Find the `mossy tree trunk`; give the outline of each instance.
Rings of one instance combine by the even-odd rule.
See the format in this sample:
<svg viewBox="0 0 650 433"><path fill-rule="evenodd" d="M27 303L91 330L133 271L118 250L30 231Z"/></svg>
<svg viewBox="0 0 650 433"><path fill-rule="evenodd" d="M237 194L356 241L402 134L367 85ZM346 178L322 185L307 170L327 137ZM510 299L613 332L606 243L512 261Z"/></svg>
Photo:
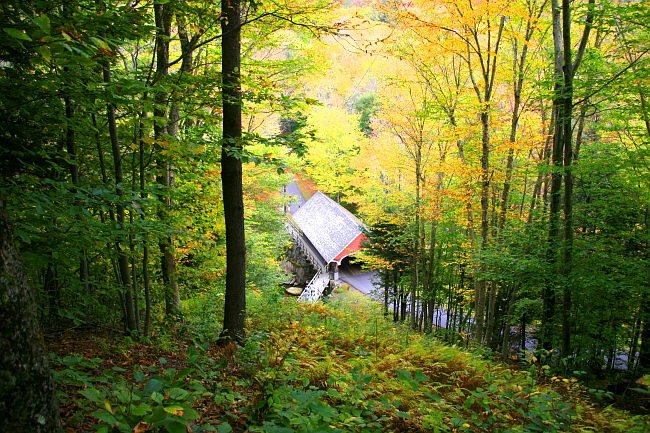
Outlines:
<svg viewBox="0 0 650 433"><path fill-rule="evenodd" d="M37 311L33 292L29 288L13 239L13 235L4 211L4 203L0 197L0 259L2 267L0 274L0 358L0 432L54 433L62 432L57 404L54 398L54 387L48 363L48 357L42 341L37 321Z"/></svg>

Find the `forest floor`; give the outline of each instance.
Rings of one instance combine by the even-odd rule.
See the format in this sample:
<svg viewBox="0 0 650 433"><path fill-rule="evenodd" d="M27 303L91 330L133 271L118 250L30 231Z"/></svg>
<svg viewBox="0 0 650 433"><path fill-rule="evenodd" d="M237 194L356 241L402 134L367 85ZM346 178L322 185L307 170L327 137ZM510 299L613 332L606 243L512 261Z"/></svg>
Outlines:
<svg viewBox="0 0 650 433"><path fill-rule="evenodd" d="M46 335L59 395L62 416L66 433L107 432L270 432L522 432L531 431L620 432L650 432L650 416L641 414L650 407L650 394L639 393L632 399L623 399L604 391L589 388L574 378L554 376L548 367L530 361L513 367L489 359L488 353L471 353L442 343L385 320L369 300L354 291L342 291L329 303L307 304L281 298L275 306L253 307L249 321L249 342L242 348L200 342L193 333L192 317L148 342L136 342L117 333L70 329ZM625 411L613 406L616 402L632 411Z"/></svg>

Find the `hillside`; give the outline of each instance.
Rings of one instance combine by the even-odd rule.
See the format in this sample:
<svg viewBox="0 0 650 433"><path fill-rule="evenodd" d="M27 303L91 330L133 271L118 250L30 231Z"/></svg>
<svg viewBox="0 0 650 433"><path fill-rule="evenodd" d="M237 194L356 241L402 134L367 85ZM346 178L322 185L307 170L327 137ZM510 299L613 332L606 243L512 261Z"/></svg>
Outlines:
<svg viewBox="0 0 650 433"><path fill-rule="evenodd" d="M218 327L213 315L217 311L210 299L188 306L185 323L147 344L137 344L123 338L95 337L79 332L50 340L66 431L133 432L159 431L180 432L404 432L649 432L650 417L632 415L611 406L606 393L586 390L576 379L546 376L546 368L531 362L518 369L484 359L483 355L443 344L385 320L373 302L353 291L340 290L328 303L307 304L280 297L276 302L254 301L249 318L249 336L246 346L219 348L209 342Z"/></svg>

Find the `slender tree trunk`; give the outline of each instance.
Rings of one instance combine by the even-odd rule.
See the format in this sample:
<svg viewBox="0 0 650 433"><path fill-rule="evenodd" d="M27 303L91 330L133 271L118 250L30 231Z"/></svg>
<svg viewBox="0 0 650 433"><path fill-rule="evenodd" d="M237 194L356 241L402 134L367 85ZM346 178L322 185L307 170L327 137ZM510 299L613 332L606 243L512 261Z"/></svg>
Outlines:
<svg viewBox="0 0 650 433"><path fill-rule="evenodd" d="M133 235L130 233L128 237L130 254L131 276L131 284L133 296L134 312L136 327L136 329L140 330L141 326L139 290L139 281L136 249L137 249L135 240ZM129 216L129 223L132 227L134 223L134 215L130 211Z"/></svg>
<svg viewBox="0 0 650 433"><path fill-rule="evenodd" d="M415 220L414 226L415 230L413 237L412 268L410 309L411 325L412 329L417 329L417 298L419 285L420 255L420 217L421 173L421 149L419 144L416 144L415 154L416 174Z"/></svg>
<svg viewBox="0 0 650 433"><path fill-rule="evenodd" d="M145 231L142 243L142 267L141 272L145 306L145 313L143 327L143 332L145 337L150 336L151 314L151 297L150 288L149 265L149 246L148 233ZM146 156L144 136L144 119L148 116L145 110L140 115L138 143L139 145L138 153L139 181L140 196L144 201L148 196L146 189ZM142 221L146 221L146 209L141 209L140 217ZM145 100L149 99L146 93L142 98Z"/></svg>
<svg viewBox="0 0 650 433"><path fill-rule="evenodd" d="M530 206L527 221L527 225L530 229L532 225L534 209L536 209L538 201L544 201L546 196L546 189L544 186L546 183L546 178L543 172L539 170L537 177L531 196ZM552 110L550 125L551 125L549 134L545 134L547 138L546 138L544 147L540 156L540 162L544 165L548 165L551 153L551 146L554 134L554 120L555 110Z"/></svg>
<svg viewBox="0 0 650 433"><path fill-rule="evenodd" d="M496 311L496 302L498 286L496 281L492 280L490 283L490 289L488 298L487 319L485 335L484 341L486 345L491 346L492 338L494 331Z"/></svg>
<svg viewBox="0 0 650 433"><path fill-rule="evenodd" d="M525 40L520 53L519 52L519 44L516 38L513 39L513 69L515 72L513 79L513 97L514 101L509 140L513 145L516 141L518 129L521 105L521 96L523 88L529 42L531 40L535 30L533 23L533 17L530 17L526 25ZM505 231L512 178L514 169L514 149L512 146L508 152L505 176L501 198L499 215L497 243L501 244L504 229ZM509 296L509 303L506 315L505 326L502 348L502 353L505 358L506 352L509 341L510 326L509 317L514 311L514 303L516 295ZM489 333L491 337L494 322L494 308L496 292L496 288L492 289L490 301L491 319L489 326ZM534 19L538 19L541 15L544 9L545 1L540 7ZM513 295L516 291L513 287L512 291ZM522 200L522 211L523 209L523 198Z"/></svg>
<svg viewBox="0 0 650 433"><path fill-rule="evenodd" d="M571 312L571 289L569 280L571 271L573 243L573 226L572 221L573 217L572 206L573 186L572 163L572 122L573 100L573 78L574 74L572 61L571 29L570 0L562 0L563 51L564 59L563 72L564 78L563 101L563 115L562 124L564 131L562 135L564 152L563 156L564 176L564 236L562 264L561 269L563 295L562 316L562 347L561 352L563 357L569 357L571 350L570 338L571 334L570 316Z"/></svg>
<svg viewBox="0 0 650 433"><path fill-rule="evenodd" d="M158 3L154 5L157 32L156 43L156 83L164 89L169 75L169 52L173 14L171 3ZM169 235L162 238L159 242L159 247L161 254L161 265L162 277L165 288L165 312L167 316L174 316L180 311L180 299L176 268L176 258L174 252L174 237ZM163 188L159 216L162 221L168 221L170 212L173 207L172 192L174 188L174 168L172 163L166 155L159 155L159 169L158 182ZM157 119L154 125L156 142L160 143L176 138L169 129L172 124L171 115L167 110L169 94L166 90L159 90L156 94L156 105L153 113Z"/></svg>
<svg viewBox="0 0 650 433"><path fill-rule="evenodd" d="M638 344L640 336L641 321L640 314L634 322L628 346L629 347L628 354L627 367L628 371L634 371L637 357Z"/></svg>
<svg viewBox="0 0 650 433"><path fill-rule="evenodd" d="M502 342L501 355L503 360L507 360L510 350L510 343L511 323L510 318L513 316L515 308L515 304L517 296L517 286L511 288L509 296L508 309L506 314L505 327Z"/></svg>
<svg viewBox="0 0 650 433"><path fill-rule="evenodd" d="M398 282L397 271L395 270L393 274L394 278L393 293L393 322L398 322L399 320L399 297Z"/></svg>
<svg viewBox="0 0 650 433"><path fill-rule="evenodd" d="M131 279L128 256L123 248L126 238L124 234L126 230L126 214L124 202L122 157L120 147L115 112L115 106L111 103L107 103L106 107L107 111L108 125L109 132L114 164L116 195L117 195L116 216L118 228L122 233L118 237L115 243L115 247L118 255L118 264L120 280L119 282L123 291L123 299L125 318L125 327L128 332L138 332L135 316L135 312L133 298L131 288ZM111 71L109 61L105 61L103 68L104 81L109 85L111 84Z"/></svg>
<svg viewBox="0 0 650 433"><path fill-rule="evenodd" d="M563 78L562 33L562 10L558 0L553 0L552 7L553 35L555 63L555 95L553 103L553 117L555 121L553 140L552 162L553 166L551 178L549 220L549 230L547 252L547 260L551 269L557 264L557 254L559 247L561 191L563 172L562 168L563 164L564 136L565 130L562 123L565 115L562 101L563 89L562 82ZM543 304L540 340L543 348L549 351L552 347L552 336L556 297L556 280L552 272L548 277L543 289Z"/></svg>
<svg viewBox="0 0 650 433"><path fill-rule="evenodd" d="M560 9L557 0L553 0L553 28L555 59L556 91L554 103L557 112L553 154L554 171L553 176L551 208L551 230L549 234L549 255L553 264L555 258L554 247L561 246L559 273L561 280L558 287L562 289L561 335L561 348L563 357L569 357L571 353L571 316L572 303L570 277L572 264L573 242L573 213L572 209L573 193L573 176L572 172L573 156L572 134L573 94L573 81L575 73L580 64L588 42L593 21L595 0L589 0L585 25L580 43L574 60L572 52L571 31L571 0L563 0ZM564 179L564 238L562 243L559 239L559 213L561 184ZM543 333L546 346L550 346L549 333L549 316L546 310L543 318L546 322L546 329Z"/></svg>
<svg viewBox="0 0 650 433"><path fill-rule="evenodd" d="M384 317L388 317L389 305L389 294L391 285L390 284L390 272L388 269L384 269L383 271L384 279L383 277L384 283L384 304L383 313Z"/></svg>
<svg viewBox="0 0 650 433"><path fill-rule="evenodd" d="M490 138L489 137L489 114L482 111L481 116L482 132L481 171L481 193L480 197L481 209L481 236L480 251L485 251L488 245L489 231L489 188L490 184L489 169ZM482 261L478 266L479 274L475 276L475 304L476 338L477 342L484 343L485 332L486 294L487 290L486 281L480 276L485 275L487 270L485 265Z"/></svg>
<svg viewBox="0 0 650 433"><path fill-rule="evenodd" d="M242 100L240 79L241 57L240 31L241 33L240 0L222 0L222 25L223 122L223 140L221 162L221 171L226 232L226 253L227 257L226 288L224 308L224 328L222 334L223 341L231 340L242 342L245 336L246 294L246 255L242 175L242 163L238 153L242 148Z"/></svg>
<svg viewBox="0 0 650 433"><path fill-rule="evenodd" d="M66 132L66 148L70 162L69 166L71 182L77 188L80 182L78 161L77 156L76 134L72 125L75 112L73 102L67 97L64 98L66 121L67 119ZM82 286L84 295L90 297L90 291L88 261L86 255L86 251L83 247L80 251L79 265L80 263L79 274L79 279ZM75 206L82 206L82 201L79 199L75 199ZM86 316L88 318L92 317L92 312L87 309ZM92 304L86 303L87 307Z"/></svg>
<svg viewBox="0 0 650 433"><path fill-rule="evenodd" d="M433 220L431 223L431 228L429 244L429 254L428 267L426 268L425 279L425 286L427 289L428 301L428 317L425 323L425 329L434 326L433 318L435 309L437 292L435 279L436 261L436 243L437 221Z"/></svg>
<svg viewBox="0 0 650 433"><path fill-rule="evenodd" d="M99 134L99 130L96 115L91 112L91 117L93 128L95 132L94 137L96 144L97 153L102 183L106 188L110 188L107 173L105 160L102 145L102 141ZM111 253L110 258L111 267L115 280L118 284L121 280L118 264ZM109 221L116 222L115 210L111 207L109 207ZM99 213L100 222L104 224L106 220L104 213L100 208ZM123 302L120 303L124 318L126 317L125 306Z"/></svg>
<svg viewBox="0 0 650 433"><path fill-rule="evenodd" d="M485 304L485 282L478 279L478 276L481 270L481 265L477 264L472 265L474 277L473 281L474 297L474 309L476 314L475 327L475 338L478 342L482 340L485 312L484 306ZM476 245L476 235L474 225L474 214L471 202L468 200L466 203L466 213L468 221L468 233L471 245ZM459 156L464 166L466 163L463 143L459 141L457 144L459 152ZM465 187L469 190L469 184Z"/></svg>
<svg viewBox="0 0 650 433"><path fill-rule="evenodd" d="M8 222L4 207L4 200L0 197L0 259L2 267L0 274L0 358L0 432L58 433L62 431L54 391L54 387L48 363L48 356L43 344L37 321L37 309L33 292L28 285L15 245L12 230Z"/></svg>
<svg viewBox="0 0 650 433"><path fill-rule="evenodd" d="M497 27L497 33L492 47L492 31L491 24L488 30L487 48L483 49L478 42L478 34L476 29L472 29L472 34L478 45L474 47L467 42L467 60L471 80L478 100L483 106L480 116L482 133L481 138L481 193L480 197L481 209L481 236L480 251L484 252L488 247L489 235L489 202L490 180L490 106L493 90L500 44L506 19L502 16ZM484 335L487 283L482 277L486 274L487 268L482 259L475 280L475 300L476 342L484 343ZM472 49L477 55L481 68L482 81L480 85L475 78L472 68Z"/></svg>
<svg viewBox="0 0 650 433"><path fill-rule="evenodd" d="M644 293L641 302L640 312L642 321L641 342L639 349L638 368L638 372L642 375L650 372L650 297Z"/></svg>

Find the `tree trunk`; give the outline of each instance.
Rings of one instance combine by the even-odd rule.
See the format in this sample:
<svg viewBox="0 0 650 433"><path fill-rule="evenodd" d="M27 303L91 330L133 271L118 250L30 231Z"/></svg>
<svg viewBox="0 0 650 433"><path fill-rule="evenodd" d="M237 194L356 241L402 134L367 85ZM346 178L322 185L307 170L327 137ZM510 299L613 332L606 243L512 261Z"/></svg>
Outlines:
<svg viewBox="0 0 650 433"><path fill-rule="evenodd" d="M173 14L171 10L172 4L155 4L155 20L157 29L156 44L156 83L164 89L166 85L165 81L169 74L169 49ZM162 277L165 289L165 312L167 316L175 316L180 309L180 301L179 288L176 275L176 260L174 252L174 237L170 235L160 239L159 244L161 255L161 265ZM169 213L173 206L172 193L174 186L174 173L173 166L166 156L159 155L159 168L158 183L163 186L163 193L160 199L162 205L159 212L159 216L162 221L169 221ZM153 114L157 119L154 125L156 142L161 143L170 138L175 138L168 129L172 123L167 108L169 96L168 91L162 90L156 92L156 107ZM161 122L161 119L168 119L169 123Z"/></svg>
<svg viewBox="0 0 650 433"><path fill-rule="evenodd" d="M554 101L554 106L557 111L553 155L554 170L553 175L549 240L549 257L553 263L557 246L561 246L559 273L562 280L559 284L562 290L561 331L561 348L563 357L569 357L571 353L571 323L570 318L572 306L570 278L572 263L573 239L573 214L572 210L573 192L573 181L572 168L573 148L572 144L573 84L574 75L580 64L588 42L594 16L593 9L596 0L589 0L589 7L581 40L574 60L572 53L571 30L571 7L570 0L563 0L560 9L557 0L553 0L553 27L556 83ZM564 238L562 243L559 238L559 215L561 184L564 178ZM549 331L550 312L545 309L542 324L546 326L543 332L545 348L550 348ZM546 294L550 294L547 287Z"/></svg>
<svg viewBox="0 0 650 433"><path fill-rule="evenodd" d="M638 366L638 371L640 375L647 374L650 370L650 298L648 295L644 294L641 302L640 313L642 321L641 342L639 349Z"/></svg>
<svg viewBox="0 0 650 433"><path fill-rule="evenodd" d="M489 162L490 141L489 130L489 113L481 112L482 136L481 169L481 194L480 198L481 208L481 235L480 252L486 251L488 245L489 229L489 189L490 185ZM475 301L476 341L480 343L484 343L487 282L478 276L485 275L487 270L486 266L481 259L481 263L477 266L479 274L475 276Z"/></svg>
<svg viewBox="0 0 650 433"><path fill-rule="evenodd" d="M571 311L571 288L568 280L571 272L573 241L572 210L573 181L572 168L572 122L573 100L573 78L574 74L572 60L571 31L570 0L562 0L563 51L564 62L563 69L564 74L563 105L563 113L562 124L564 131L562 135L564 152L563 156L564 178L564 236L562 265L560 271L562 276L563 300L561 321L562 325L562 338L561 353L564 358L570 357L571 349L570 337L571 333L570 315Z"/></svg>
<svg viewBox="0 0 650 433"><path fill-rule="evenodd" d="M486 328L484 342L486 345L491 346L495 323L497 292L498 287L497 282L493 280L490 283L490 287L488 299L487 318Z"/></svg>
<svg viewBox="0 0 650 433"><path fill-rule="evenodd" d="M0 259L2 263L2 270L0 274L0 338L0 431L7 432L51 433L62 432L59 416L59 412L54 396L54 387L48 363L48 357L42 341L37 321L37 310L33 293L29 287L16 250L11 229L4 210L4 201L0 198Z"/></svg>
<svg viewBox="0 0 650 433"><path fill-rule="evenodd" d="M151 308L152 306L150 289L149 266L149 244L148 233L145 232L142 243L142 266L141 271L145 305L145 313L143 327L143 332L145 337L150 336L151 314ZM145 200L148 196L146 189L146 154L144 136L144 120L147 116L147 112L143 110L140 115L138 145L139 144L138 154L139 180L140 197ZM144 208L140 214L141 221L145 221L147 217ZM149 99L146 93L142 99Z"/></svg>
<svg viewBox="0 0 650 433"><path fill-rule="evenodd" d="M415 224L414 222L415 232L413 236L412 269L411 286L410 312L411 328L415 330L418 328L417 317L417 298L419 285L420 255L420 218L421 174L421 148L419 143L415 143L415 158L416 192L415 203Z"/></svg>
<svg viewBox="0 0 650 433"><path fill-rule="evenodd" d="M124 193L123 188L124 177L123 179L122 157L120 149L118 133L115 112L115 107L112 103L108 102L106 106L109 132L114 165L116 194L118 196L115 215L117 219L118 229L123 232L126 230L126 212L123 200ZM119 275L120 279L119 283L123 291L124 316L125 327L128 332L138 332L135 316L135 310L131 288L131 278L129 266L129 259L123 247L125 243L125 235L121 233L115 243L118 256ZM103 68L103 72L104 80L107 85L111 85L111 71L109 61L105 61Z"/></svg>
<svg viewBox="0 0 650 433"><path fill-rule="evenodd" d="M490 151L490 104L493 91L499 48L506 19L502 17L497 28L497 34L492 47L490 36L485 51L478 45L473 49L468 42L467 49L467 61L471 79L478 101L484 106L480 114L482 132L481 141L481 194L480 198L481 208L481 238L480 251L484 252L487 248L489 239L489 200L490 178L490 165L489 161ZM482 259L477 266L474 285L475 293L475 340L480 343L484 342L485 323L486 281L478 276L484 276L488 270ZM474 77L471 55L472 49L476 50L481 68L482 88ZM489 34L491 35L493 29L489 28ZM476 33L476 28L471 31ZM475 39L477 34L473 32Z"/></svg>
<svg viewBox="0 0 650 433"><path fill-rule="evenodd" d="M384 295L383 317L388 317L389 309L389 300L390 286L391 288L390 281L390 272L387 268L383 270L384 293Z"/></svg>
<svg viewBox="0 0 650 433"><path fill-rule="evenodd" d="M80 182L75 131L72 125L75 112L73 102L67 97L64 98L65 110L65 114L67 122L66 129L66 148L70 162L69 167L72 184L78 187ZM84 289L83 291L85 296L90 297L90 291L88 261L86 255L86 250L82 248L80 251L80 256L79 261L80 265L79 270L79 277L80 283ZM82 200L77 198L75 201L76 206L83 206ZM86 310L86 318L91 318L91 312ZM86 305L91 305L86 299Z"/></svg>
<svg viewBox="0 0 650 433"><path fill-rule="evenodd" d="M233 341L242 342L245 336L246 292L246 255L242 175L242 163L238 154L242 148L242 101L240 79L241 57L240 35L241 31L240 0L223 0L221 8L222 14L221 24L222 28L222 66L223 82L222 86L223 106L223 138L221 162L221 170L226 236L226 289L224 307L224 324L221 336L224 341Z"/></svg>
<svg viewBox="0 0 650 433"><path fill-rule="evenodd" d="M515 308L515 304L517 297L517 287L513 286L510 290L508 308L506 315L505 325L503 337L502 342L501 355L503 360L506 360L508 358L510 350L510 341L511 327L512 325L510 319L513 316Z"/></svg>

